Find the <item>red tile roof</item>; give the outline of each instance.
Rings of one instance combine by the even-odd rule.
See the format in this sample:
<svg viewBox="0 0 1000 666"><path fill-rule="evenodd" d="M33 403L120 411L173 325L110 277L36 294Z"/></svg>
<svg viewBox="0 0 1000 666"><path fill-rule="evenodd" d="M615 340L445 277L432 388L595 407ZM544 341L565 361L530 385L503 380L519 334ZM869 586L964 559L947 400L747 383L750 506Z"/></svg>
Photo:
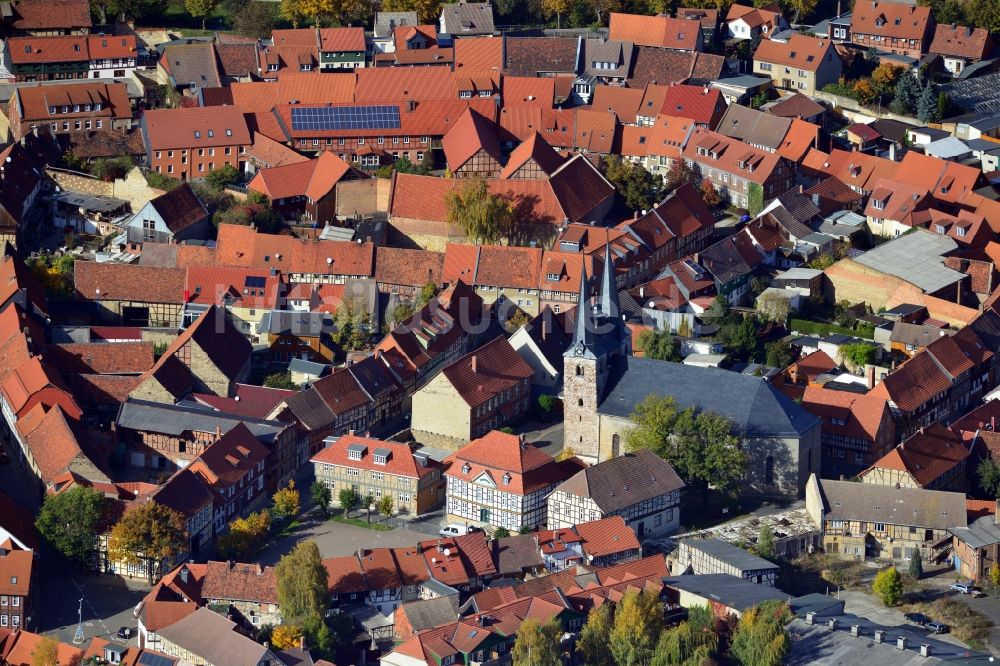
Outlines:
<svg viewBox="0 0 1000 666"><path fill-rule="evenodd" d="M69 62L85 62L90 60L87 47L87 37L74 35L42 37L13 37L8 40L7 49L11 62L15 65L39 64Z"/></svg>
<svg viewBox="0 0 1000 666"><path fill-rule="evenodd" d="M503 50L504 40L500 37L466 37L455 41L455 71L477 72L498 71L502 68Z"/></svg>
<svg viewBox="0 0 1000 666"><path fill-rule="evenodd" d="M633 531L621 516L612 516L601 520L584 523L576 525L574 529L584 542L584 552L588 555L594 557L600 557L631 550L639 550L641 546Z"/></svg>
<svg viewBox="0 0 1000 666"><path fill-rule="evenodd" d="M91 60L108 59L125 59L137 57L136 35L91 35L86 39Z"/></svg>
<svg viewBox="0 0 1000 666"><path fill-rule="evenodd" d="M26 443L39 470L43 482L49 483L59 474L71 468L79 471L96 473L96 479L108 480L93 464L82 451L65 413L58 404L48 410L41 402L18 420L17 427L21 436Z"/></svg>
<svg viewBox="0 0 1000 666"><path fill-rule="evenodd" d="M34 556L34 551L20 549L8 539L0 548L0 595L13 595L27 598L30 594Z"/></svg>
<svg viewBox="0 0 1000 666"><path fill-rule="evenodd" d="M249 146L251 142L250 133L242 111L239 107L193 107L145 111L144 118L149 150L158 150L228 146Z"/></svg>
<svg viewBox="0 0 1000 666"><path fill-rule="evenodd" d="M514 350L505 338L498 338L447 366L442 371L444 376L470 408L477 406L533 376L533 370Z"/></svg>
<svg viewBox="0 0 1000 666"><path fill-rule="evenodd" d="M678 84L669 87L665 93L664 100L660 113L667 115L689 118L700 124L714 128L726 108L725 101L717 89Z"/></svg>
<svg viewBox="0 0 1000 666"><path fill-rule="evenodd" d="M317 158L259 170L247 187L263 194L273 200L300 196L304 196L311 201L318 201L328 195L342 178L350 172L351 168L349 164L335 154L329 151L321 151Z"/></svg>
<svg viewBox="0 0 1000 666"><path fill-rule="evenodd" d="M34 30L43 31L54 29L77 29L91 26L91 20L89 3L85 0L23 0L12 6L13 10L13 26L19 30L30 31Z"/></svg>
<svg viewBox="0 0 1000 666"><path fill-rule="evenodd" d="M781 157L709 130L698 129L692 136L682 152L684 157L699 163L704 168L710 168L733 174L759 184L763 184L778 166ZM709 155L700 154L699 150L709 150Z"/></svg>
<svg viewBox="0 0 1000 666"><path fill-rule="evenodd" d="M233 99L233 104L247 113L256 112L270 112L273 107L294 102L302 104L339 103L350 103L354 101L355 77L353 73L324 73L321 77L313 73L290 72L281 75L276 82L263 82L233 83L230 87Z"/></svg>
<svg viewBox="0 0 1000 666"><path fill-rule="evenodd" d="M503 159L496 133L496 125L476 111L470 108L465 110L454 123L442 139L441 146L447 160L448 167L453 173L461 168L480 151L493 158L498 163L502 163Z"/></svg>
<svg viewBox="0 0 1000 666"><path fill-rule="evenodd" d="M862 477L876 469L887 469L907 473L912 477L919 487L926 488L964 462L971 454L961 435L936 422L913 435L873 464L869 469L862 473Z"/></svg>
<svg viewBox="0 0 1000 666"><path fill-rule="evenodd" d="M74 286L77 297L86 300L116 300L149 303L183 304L185 270L137 265L77 261L74 265Z"/></svg>
<svg viewBox="0 0 1000 666"><path fill-rule="evenodd" d="M325 448L311 458L309 462L333 465L376 472L382 472L408 478L420 478L440 468L440 464L430 458L426 466L420 464L414 456L409 444L345 434L330 446ZM354 446L367 447L360 461L349 458L348 448ZM385 463L375 463L374 451L378 449L388 450L389 454Z"/></svg>
<svg viewBox="0 0 1000 666"><path fill-rule="evenodd" d="M55 364L63 374L140 374L150 369L153 364L154 346L153 342L129 342L125 343L89 343L49 345L46 350L47 361Z"/></svg>
<svg viewBox="0 0 1000 666"><path fill-rule="evenodd" d="M471 483L485 473L500 491L521 495L527 495L541 489L565 480L565 476L553 458L532 444L526 443L517 436L495 431L471 442L448 458L451 464L445 476Z"/></svg>
<svg viewBox="0 0 1000 666"><path fill-rule="evenodd" d="M824 61L831 60L838 57L834 50L832 42L827 39L813 37L797 33L793 33L787 41L779 41L767 39L761 41L754 55L754 61L777 64L813 72L817 71Z"/></svg>
<svg viewBox="0 0 1000 666"><path fill-rule="evenodd" d="M341 27L337 28L319 28L320 52L362 52L366 51L364 29L360 27Z"/></svg>
<svg viewBox="0 0 1000 666"><path fill-rule="evenodd" d="M257 563L240 563L229 561L208 561L206 566L200 594L208 603L214 600L227 601L246 601L265 604L279 604L275 568Z"/></svg>
<svg viewBox="0 0 1000 666"><path fill-rule="evenodd" d="M248 384L237 384L234 397L226 397L196 393L192 395L192 399L221 412L254 418L265 419L281 401L295 394L295 391L265 387Z"/></svg>
<svg viewBox="0 0 1000 666"><path fill-rule="evenodd" d="M855 6L852 13L851 34L879 35L884 38L909 39L923 40L928 28L932 23L929 7L890 2L878 2L874 0L861 0Z"/></svg>
<svg viewBox="0 0 1000 666"><path fill-rule="evenodd" d="M629 42L642 46L660 47L669 49L693 51L697 49L701 33L701 26L687 19L673 18L664 15L650 16L612 12L610 16L610 39Z"/></svg>
<svg viewBox="0 0 1000 666"><path fill-rule="evenodd" d="M952 385L951 381L929 354L921 352L908 359L879 383L873 391L889 399L903 412L914 412L937 395L949 389Z"/></svg>
<svg viewBox="0 0 1000 666"><path fill-rule="evenodd" d="M519 169L530 161L534 162L544 174L550 175L564 163L564 158L550 146L541 135L535 132L511 152L505 165L500 174L500 179L507 179L514 175Z"/></svg>
<svg viewBox="0 0 1000 666"><path fill-rule="evenodd" d="M534 107L548 109L553 107L555 91L554 86L554 78L543 78L504 76L502 83L502 90L503 106L508 108L519 107ZM465 40L459 40L460 43Z"/></svg>
<svg viewBox="0 0 1000 666"><path fill-rule="evenodd" d="M3 657L7 666L30 666L37 661L34 655L44 638L40 635L22 629L12 633L4 647L5 653ZM80 663L84 654L82 650L65 643L57 642L57 663L53 666L73 666Z"/></svg>
<svg viewBox="0 0 1000 666"><path fill-rule="evenodd" d="M371 277L373 270L374 247L372 243L355 243L347 241L312 241L289 236L258 233L247 226L223 224L219 226L214 260L218 265L261 268L268 269L273 267L284 273L327 274Z"/></svg>
<svg viewBox="0 0 1000 666"><path fill-rule="evenodd" d="M644 88L624 88L619 86L601 85L595 85L591 107L597 111L607 111L616 115L621 122L634 123L645 94Z"/></svg>
<svg viewBox="0 0 1000 666"><path fill-rule="evenodd" d="M869 441L875 444L890 437L883 430L884 421L891 434L891 421L887 421L888 409L885 399L874 392L863 394L807 385L801 403L802 409L822 419L822 430L834 436L845 436Z"/></svg>
<svg viewBox="0 0 1000 666"><path fill-rule="evenodd" d="M29 121L50 121L57 118L81 118L99 117L121 119L132 118L132 112L124 83L85 82L50 86L21 87L15 90L15 105L22 120ZM85 111L85 105L101 104L101 111ZM57 114L50 114L50 107L57 107ZM71 111L74 106L80 106L80 113ZM70 108L68 113L61 112L64 106Z"/></svg>
<svg viewBox="0 0 1000 666"><path fill-rule="evenodd" d="M377 283L385 285L402 285L420 287L429 283L441 284L444 258L444 253L425 250L384 247L380 246L376 249L375 279Z"/></svg>
<svg viewBox="0 0 1000 666"><path fill-rule="evenodd" d="M204 451L187 468L203 477L208 484L218 489L225 489L238 484L242 490L244 484L243 479L254 470L256 466L267 458L268 450L242 422L232 428Z"/></svg>
<svg viewBox="0 0 1000 666"><path fill-rule="evenodd" d="M991 45L989 31L985 28L979 27L975 28L954 25L938 24L935 30L932 42L929 48L930 53L966 58L973 60L985 58Z"/></svg>

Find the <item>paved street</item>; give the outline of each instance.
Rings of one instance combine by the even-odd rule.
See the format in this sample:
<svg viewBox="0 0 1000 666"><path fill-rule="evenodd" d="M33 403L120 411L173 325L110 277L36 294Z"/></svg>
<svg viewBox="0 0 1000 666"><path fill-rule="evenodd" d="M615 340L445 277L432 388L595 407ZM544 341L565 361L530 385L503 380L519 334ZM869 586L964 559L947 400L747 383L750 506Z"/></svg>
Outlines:
<svg viewBox="0 0 1000 666"><path fill-rule="evenodd" d="M115 640L118 629L123 626L136 628L136 620L132 614L133 608L150 589L145 581L124 580L117 577L80 574L65 570L47 570L40 580L41 615L38 619L41 633L51 635L61 641L70 643L77 627L79 599L84 599L82 616L85 640L89 641L94 636Z"/></svg>
<svg viewBox="0 0 1000 666"><path fill-rule="evenodd" d="M564 443L563 422L560 420L554 423L543 423L536 421L529 421L514 430L516 434L524 434L527 441L535 444L541 449L555 458L562 452Z"/></svg>

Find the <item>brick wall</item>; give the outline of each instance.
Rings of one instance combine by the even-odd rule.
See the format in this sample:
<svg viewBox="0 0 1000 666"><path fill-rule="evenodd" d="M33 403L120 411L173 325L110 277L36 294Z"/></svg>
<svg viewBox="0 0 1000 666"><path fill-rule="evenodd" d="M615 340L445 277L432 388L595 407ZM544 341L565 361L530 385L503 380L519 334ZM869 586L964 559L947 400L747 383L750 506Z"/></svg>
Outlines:
<svg viewBox="0 0 1000 666"><path fill-rule="evenodd" d="M69 191L92 195L109 196L114 196L114 183L98 179L83 173L47 167L46 172L61 189Z"/></svg>
<svg viewBox="0 0 1000 666"><path fill-rule="evenodd" d="M336 186L336 212L337 216L369 215L375 212L387 212L389 205L389 196L391 188L391 180L374 178L373 179L351 180L339 182Z"/></svg>

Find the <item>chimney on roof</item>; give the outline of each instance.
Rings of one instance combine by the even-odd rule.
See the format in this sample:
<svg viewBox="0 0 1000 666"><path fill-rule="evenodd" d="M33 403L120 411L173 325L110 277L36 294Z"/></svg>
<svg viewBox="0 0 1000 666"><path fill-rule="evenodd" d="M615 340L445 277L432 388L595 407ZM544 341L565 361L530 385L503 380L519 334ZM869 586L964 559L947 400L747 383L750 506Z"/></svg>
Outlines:
<svg viewBox="0 0 1000 666"><path fill-rule="evenodd" d="M912 14L915 12L915 5L911 5L910 7L909 5L909 13Z"/></svg>
<svg viewBox="0 0 1000 666"><path fill-rule="evenodd" d="M37 139L39 136L39 129L37 125L36 125L32 127L32 132L33 136Z"/></svg>
<svg viewBox="0 0 1000 666"><path fill-rule="evenodd" d="M478 372L477 371L477 356L474 354L471 359L471 371L474 373Z"/></svg>
<svg viewBox="0 0 1000 666"><path fill-rule="evenodd" d="M188 582L189 572L188 568L186 566L181 568L179 575L180 575L181 582L186 584Z"/></svg>
<svg viewBox="0 0 1000 666"><path fill-rule="evenodd" d="M869 390L875 387L875 364L866 364L865 369L865 374L866 384Z"/></svg>
<svg viewBox="0 0 1000 666"><path fill-rule="evenodd" d="M544 317L543 316L541 332L541 338L543 342L547 339L548 327L548 318Z"/></svg>
<svg viewBox="0 0 1000 666"><path fill-rule="evenodd" d="M228 566L229 570L233 570L235 565L235 561L233 559L229 559L228 562Z"/></svg>

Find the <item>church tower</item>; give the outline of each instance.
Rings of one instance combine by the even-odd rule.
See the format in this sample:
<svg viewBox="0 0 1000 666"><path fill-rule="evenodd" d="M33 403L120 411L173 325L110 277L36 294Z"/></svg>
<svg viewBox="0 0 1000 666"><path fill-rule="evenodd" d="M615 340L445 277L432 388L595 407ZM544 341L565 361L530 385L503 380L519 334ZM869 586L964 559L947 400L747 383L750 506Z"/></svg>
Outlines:
<svg viewBox="0 0 1000 666"><path fill-rule="evenodd" d="M572 342L564 353L563 382L564 426L564 448L572 448L578 456L591 464L614 455L612 451L600 451L600 423L598 407L607 389L607 382L613 359L624 352L625 328L620 316L617 288L614 280L610 248L606 248L605 259L598 296L592 305L589 300L586 270L582 269Z"/></svg>

